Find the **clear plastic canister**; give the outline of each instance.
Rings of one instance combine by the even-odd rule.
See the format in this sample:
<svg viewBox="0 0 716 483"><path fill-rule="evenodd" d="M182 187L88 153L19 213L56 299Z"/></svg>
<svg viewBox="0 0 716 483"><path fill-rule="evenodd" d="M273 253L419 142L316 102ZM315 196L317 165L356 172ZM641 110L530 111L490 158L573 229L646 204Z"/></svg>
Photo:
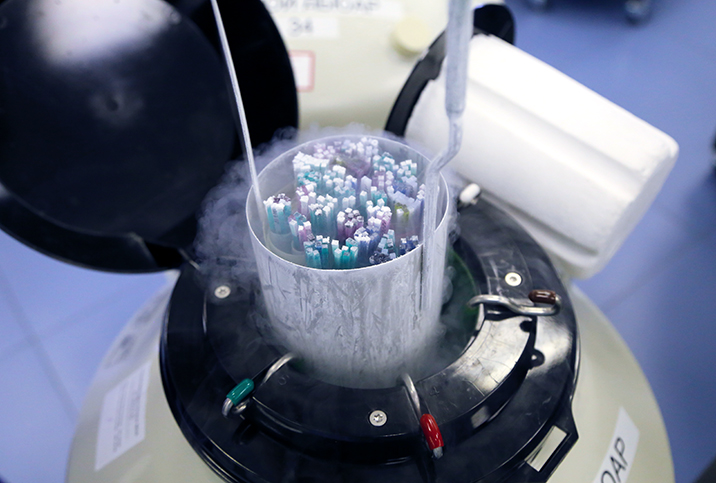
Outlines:
<svg viewBox="0 0 716 483"><path fill-rule="evenodd" d="M434 303L428 304L436 313L423 313L421 292L422 244L413 250L388 262L356 269L317 269L295 263L271 242L256 206L255 196L250 191L247 201L247 214L262 292L270 321L269 325L273 338L301 359L311 373L327 382L353 387L389 387L403 371L420 377L421 368L426 367L441 333L439 315L445 257L435 257L439 265L434 272L440 280L430 285L436 289L428 295ZM310 142L283 153L270 163L259 175L260 190L263 196L294 189L293 159L299 151L310 149L312 144L345 139L351 136L338 136ZM440 184L440 204L436 234L436 248L445 254L449 227L450 198L444 178ZM378 138L382 150L401 160L412 159L422 168L428 163L427 158L409 146L392 140Z"/></svg>

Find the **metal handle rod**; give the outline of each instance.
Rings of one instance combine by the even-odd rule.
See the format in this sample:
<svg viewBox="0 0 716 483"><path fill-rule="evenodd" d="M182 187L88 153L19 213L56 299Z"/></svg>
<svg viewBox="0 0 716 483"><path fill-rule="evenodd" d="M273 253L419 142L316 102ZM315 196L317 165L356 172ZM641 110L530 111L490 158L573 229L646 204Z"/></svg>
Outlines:
<svg viewBox="0 0 716 483"><path fill-rule="evenodd" d="M251 181L258 211L263 223L265 224L265 214L263 208L263 198L260 192L252 145L242 98L229 43L226 33L218 4L218 0L211 0L212 7L221 43L223 53L229 73L236 107L239 114L243 142L244 154L249 164Z"/></svg>
<svg viewBox="0 0 716 483"><path fill-rule="evenodd" d="M409 374L405 373L400 375L400 380L406 389L410 398L411 404L415 412L417 418L419 419L422 414L419 396L416 388Z"/></svg>
<svg viewBox="0 0 716 483"><path fill-rule="evenodd" d="M527 305L521 301L503 296L491 294L486 294L478 295L472 298L467 302L467 306L471 308L475 308L483 304L488 305L501 306L506 308L515 314L529 316L552 316L556 315L561 311L563 304L561 297L552 291L554 298L553 302L545 306Z"/></svg>
<svg viewBox="0 0 716 483"><path fill-rule="evenodd" d="M294 358L293 354L289 352L281 357L277 361L273 363L267 371L261 383L261 384L265 384L279 369Z"/></svg>

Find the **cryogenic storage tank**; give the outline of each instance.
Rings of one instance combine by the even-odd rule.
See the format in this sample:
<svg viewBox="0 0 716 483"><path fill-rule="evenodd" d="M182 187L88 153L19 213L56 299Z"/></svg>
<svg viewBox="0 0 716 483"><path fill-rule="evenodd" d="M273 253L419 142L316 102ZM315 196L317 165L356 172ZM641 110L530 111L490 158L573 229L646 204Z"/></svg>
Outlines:
<svg viewBox="0 0 716 483"><path fill-rule="evenodd" d="M369 387L328 381L261 331L267 314L261 285L237 279L207 276L190 248L197 228L194 214L236 149L230 109L205 5L182 12L160 1L92 2L97 10L70 9L82 1L57 3L5 1L0 10L9 21L0 33L3 64L16 73L3 87L3 124L15 127L2 143L0 226L27 244L66 261L105 270L134 271L180 268L176 284L155 295L125 327L101 364L80 415L68 469L68 481L208 481L275 482L295 481L558 482L590 481L673 482L673 472L665 430L652 393L631 354L604 316L577 290L559 276L545 252L512 217L486 199L465 197L448 240L445 275L447 290L439 318L441 363L420 377L398 377L394 383ZM242 83L263 124L251 126L256 140L296 121L296 102L288 58L261 2L243 2L231 42L241 70L252 80ZM69 25L68 19L109 22L126 13L126 32L111 32L107 49L88 52L76 63L77 50L48 51L33 28L38 17ZM246 260L233 257L228 274L251 272ZM231 214L242 213L245 197L227 205ZM21 81L28 78L48 83L44 89ZM85 42L67 32L68 45ZM88 76L94 67L110 75ZM423 415L431 415L433 424L421 425Z"/></svg>

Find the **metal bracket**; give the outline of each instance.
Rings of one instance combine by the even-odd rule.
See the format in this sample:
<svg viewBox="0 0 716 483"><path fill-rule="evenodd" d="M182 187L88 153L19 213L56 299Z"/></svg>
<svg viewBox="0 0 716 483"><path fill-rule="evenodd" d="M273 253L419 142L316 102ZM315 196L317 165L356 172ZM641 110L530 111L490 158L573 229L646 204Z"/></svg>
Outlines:
<svg viewBox="0 0 716 483"><path fill-rule="evenodd" d="M557 314L561 311L562 305L562 300L560 296L553 291L547 290L532 290L528 297L535 304L541 305L527 305L518 300L498 295L488 294L483 294L475 296L468 301L467 306L471 308L476 308L480 305L492 305L501 306L509 310L518 315L533 316L552 316Z"/></svg>

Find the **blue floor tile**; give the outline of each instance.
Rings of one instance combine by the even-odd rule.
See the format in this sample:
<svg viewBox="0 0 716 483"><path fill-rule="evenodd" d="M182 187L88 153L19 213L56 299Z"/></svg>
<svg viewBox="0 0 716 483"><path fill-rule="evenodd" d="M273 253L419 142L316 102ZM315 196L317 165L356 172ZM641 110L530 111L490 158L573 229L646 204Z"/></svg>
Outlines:
<svg viewBox="0 0 716 483"><path fill-rule="evenodd" d="M50 335L43 337L41 341L67 389L78 412L81 407L84 397L97 370L106 352L120 331L135 313L156 291L146 291L145 284L138 284L116 292L112 298L104 301L92 310L88 310L65 324L58 330Z"/></svg>
<svg viewBox="0 0 716 483"><path fill-rule="evenodd" d="M0 231L0 266L23 309L27 318L37 333L41 335L74 318L85 310L89 310L114 296L116 292L141 284L145 286L146 293L150 294L164 283L162 274L144 275L136 275L105 273L72 266L36 252L18 242Z"/></svg>
<svg viewBox="0 0 716 483"><path fill-rule="evenodd" d="M712 43L714 36L713 28L716 15L716 3L709 0L654 0L654 14L650 22L652 26L660 35L673 41L676 40L681 44L706 53L716 54L716 44Z"/></svg>
<svg viewBox="0 0 716 483"><path fill-rule="evenodd" d="M0 270L0 358L8 350L23 344L27 344L27 337L22 328L21 323L18 319L18 307L20 306L13 293L2 270Z"/></svg>
<svg viewBox="0 0 716 483"><path fill-rule="evenodd" d="M685 147L680 160L655 201L656 205L682 220L696 231L713 231L716 227L716 172L710 162L710 153L708 149L702 147L701 152L696 155L691 155ZM711 138L704 135L701 139L703 145L710 145Z"/></svg>
<svg viewBox="0 0 716 483"><path fill-rule="evenodd" d="M31 346L4 358L0 358L0 408L0 472L8 483L35 483L39 482L58 483L63 482L75 421L70 419L58 401L60 396L53 389L53 383L48 377L40 360Z"/></svg>
<svg viewBox="0 0 716 483"><path fill-rule="evenodd" d="M577 285L590 295L592 300L600 307L611 307L623 301L645 283L654 278L662 276L669 264L686 250L694 246L708 235L701 234L697 236L685 228L680 221L657 207L652 207L637 226L605 268L595 276L589 279L577 282Z"/></svg>

